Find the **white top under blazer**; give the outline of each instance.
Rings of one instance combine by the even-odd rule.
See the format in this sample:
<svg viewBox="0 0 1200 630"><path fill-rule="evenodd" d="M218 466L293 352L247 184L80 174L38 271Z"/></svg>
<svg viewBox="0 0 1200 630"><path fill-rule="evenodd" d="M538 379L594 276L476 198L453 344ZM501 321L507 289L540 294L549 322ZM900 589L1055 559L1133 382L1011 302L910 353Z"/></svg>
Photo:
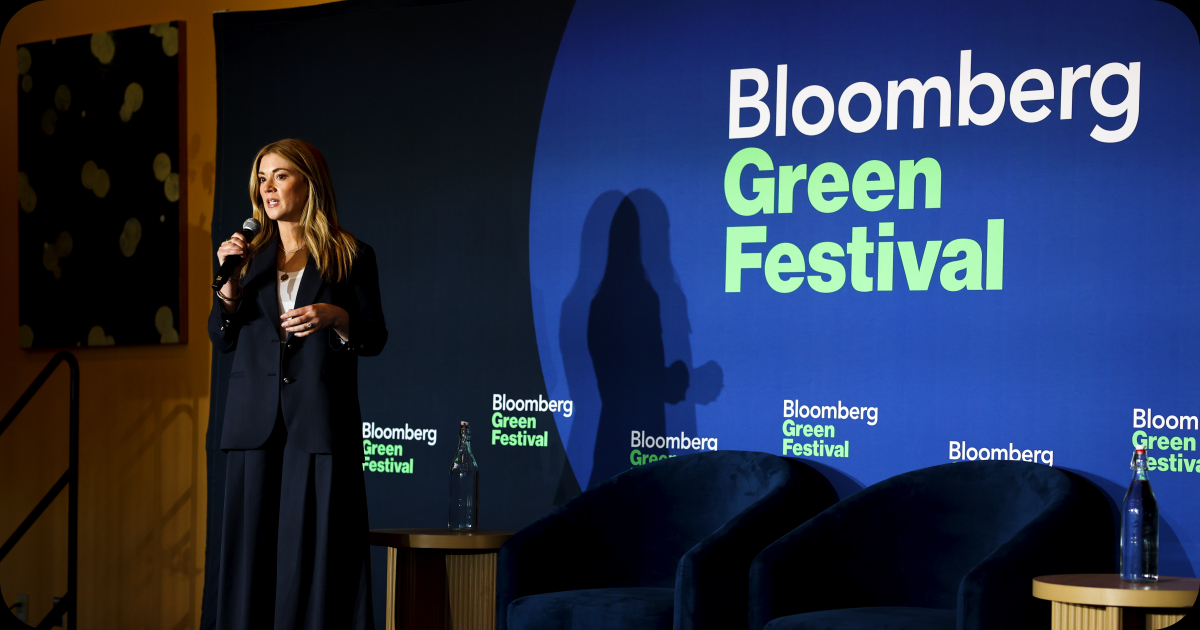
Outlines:
<svg viewBox="0 0 1200 630"><path fill-rule="evenodd" d="M278 285L277 296L280 315L294 308L304 269L294 272L277 271ZM280 320L276 322L281 341L286 341L287 333L283 328L283 322Z"/></svg>

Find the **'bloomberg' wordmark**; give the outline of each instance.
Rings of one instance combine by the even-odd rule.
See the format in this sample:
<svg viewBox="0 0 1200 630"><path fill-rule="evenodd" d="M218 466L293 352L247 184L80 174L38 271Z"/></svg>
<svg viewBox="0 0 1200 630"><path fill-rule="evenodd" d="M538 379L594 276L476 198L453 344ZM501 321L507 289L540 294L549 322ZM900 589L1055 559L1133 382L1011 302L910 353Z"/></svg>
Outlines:
<svg viewBox="0 0 1200 630"><path fill-rule="evenodd" d="M841 400L837 401L837 405L801 405L798 399L784 399L783 404L783 418L841 419L867 420L866 424L873 426L877 424L879 411L876 406L844 406ZM786 431L787 422L785 423L785 435Z"/></svg>
<svg viewBox="0 0 1200 630"><path fill-rule="evenodd" d="M682 431L679 436L647 436L645 431L633 430L631 434L631 447L630 462L631 466L638 466L664 459L675 457L675 455L665 453L661 454L645 453L640 449L668 449L685 451L692 450L699 451L703 450L714 451L718 450L718 438L689 437Z"/></svg>
<svg viewBox="0 0 1200 630"><path fill-rule="evenodd" d="M537 399L529 399L511 398L504 394L493 394L492 411L514 411L531 412L538 411L543 412L560 413L565 417L571 417L573 412L573 400L548 400L539 395Z"/></svg>
<svg viewBox="0 0 1200 630"><path fill-rule="evenodd" d="M1016 449L1011 442L1007 448L968 447L966 441L949 441L949 457L950 461L1003 460L1038 462L1053 467L1054 463L1054 451L1037 449Z"/></svg>
<svg viewBox="0 0 1200 630"><path fill-rule="evenodd" d="M958 126L987 126L997 121L1004 112L1006 99L1014 116L1024 123L1038 123L1051 115L1051 109L1045 103L1055 104L1056 84L1050 73L1041 69L1029 69L1018 75L1008 90L997 75L986 72L972 74L972 50L961 50L958 83ZM1140 62L1114 63L1103 64L1093 75L1091 65L1061 68L1057 107L1060 120L1070 120L1073 115L1076 86L1087 84L1092 109L1106 118L1127 117L1119 128L1108 130L1096 124L1089 135L1101 143L1115 143L1127 139L1137 127L1140 98ZM831 126L835 111L842 126L851 133L863 133L875 127L885 109L879 89L868 82L859 81L843 89L835 108L832 92L819 85L810 85L800 90L791 101L790 118L795 129L806 136L819 135ZM772 117L771 109L764 100L770 87L770 80L766 72L756 67L730 70L729 139L758 137L769 128ZM912 129L924 128L926 97L930 91L937 91L936 109L939 127L951 127L952 86L944 76L933 76L923 82L915 78L887 82L886 130L898 130L900 98L906 92L910 93L913 105ZM776 67L775 96L775 136L786 136L789 116L788 65L782 64ZM1127 88L1125 97L1120 103L1108 103L1103 94L1105 82L1113 77L1123 78ZM992 92L992 103L985 112L976 112L971 103L972 92L984 87ZM861 119L854 119L849 105L856 96L866 97L870 105L869 113ZM822 114L815 122L807 121L802 110L809 99L820 101ZM741 113L745 108L757 111L757 122L748 126L741 126ZM755 86L753 95L743 96L743 82L752 82Z"/></svg>

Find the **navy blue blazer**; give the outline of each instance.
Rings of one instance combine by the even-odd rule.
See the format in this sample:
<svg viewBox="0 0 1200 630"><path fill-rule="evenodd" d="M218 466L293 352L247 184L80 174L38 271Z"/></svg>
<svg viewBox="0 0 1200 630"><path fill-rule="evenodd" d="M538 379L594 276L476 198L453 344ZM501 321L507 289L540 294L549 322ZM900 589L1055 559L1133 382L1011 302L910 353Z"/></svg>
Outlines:
<svg viewBox="0 0 1200 630"><path fill-rule="evenodd" d="M235 352L229 383L220 448L225 451L261 448L270 437L280 408L288 434L288 442L309 453L348 452L358 444L361 424L357 379L357 357L379 355L388 337L380 301L377 261L372 248L360 241L349 279L333 283L322 277L310 255L297 294L295 308L317 303L331 303L346 310L350 318L349 339L345 344L331 327L304 337L289 335L282 347L274 322L279 321L276 266L277 241L266 245L251 261L249 270L242 282L244 292L234 313L224 313L216 296L209 320L209 335L216 349L223 353Z"/></svg>

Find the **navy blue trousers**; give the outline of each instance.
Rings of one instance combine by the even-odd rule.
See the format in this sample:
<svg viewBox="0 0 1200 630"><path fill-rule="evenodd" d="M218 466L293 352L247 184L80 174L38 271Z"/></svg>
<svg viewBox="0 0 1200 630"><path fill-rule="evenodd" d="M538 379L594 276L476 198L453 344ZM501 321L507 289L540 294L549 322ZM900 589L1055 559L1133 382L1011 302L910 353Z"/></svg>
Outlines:
<svg viewBox="0 0 1200 630"><path fill-rule="evenodd" d="M289 445L281 416L268 442L260 449L228 452L228 460L217 611L217 630L309 630L374 630L371 599L367 507L361 462L345 455L307 453Z"/></svg>

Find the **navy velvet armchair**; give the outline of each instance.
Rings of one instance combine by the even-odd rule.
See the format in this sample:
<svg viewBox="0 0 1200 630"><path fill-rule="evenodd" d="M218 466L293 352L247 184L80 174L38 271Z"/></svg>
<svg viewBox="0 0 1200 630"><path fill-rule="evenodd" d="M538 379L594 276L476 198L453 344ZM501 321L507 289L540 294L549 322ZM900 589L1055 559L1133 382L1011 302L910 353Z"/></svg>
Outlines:
<svg viewBox="0 0 1200 630"><path fill-rule="evenodd" d="M753 562L750 577L751 628L774 630L956 630L1049 628L1050 603L1032 598L1032 578L1044 574L1114 572L1113 515L1102 491L1078 475L1043 465L1014 461L980 461L948 464L905 473L872 486L838 503L767 547Z"/></svg>
<svg viewBox="0 0 1200 630"><path fill-rule="evenodd" d="M837 499L827 479L805 464L762 453L721 451L679 456L629 470L589 490L515 534L499 551L497 583L497 617L500 630L567 629L663 629L746 628L748 624L747 595L750 562L764 547Z"/></svg>

